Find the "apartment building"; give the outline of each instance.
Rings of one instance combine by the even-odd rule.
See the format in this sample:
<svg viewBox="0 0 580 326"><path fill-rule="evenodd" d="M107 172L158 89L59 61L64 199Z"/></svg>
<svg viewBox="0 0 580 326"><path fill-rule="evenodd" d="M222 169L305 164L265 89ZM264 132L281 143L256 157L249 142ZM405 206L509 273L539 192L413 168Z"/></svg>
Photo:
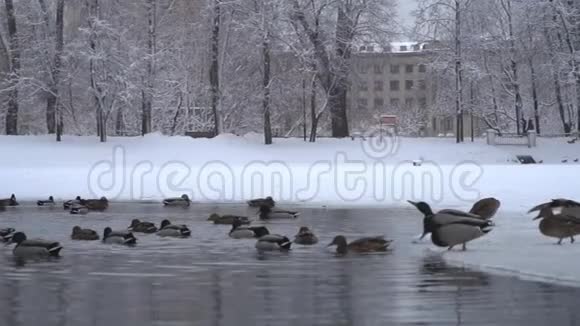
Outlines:
<svg viewBox="0 0 580 326"><path fill-rule="evenodd" d="M352 72L350 78L349 105L349 112L353 121L363 121L382 113L398 115L401 124L415 123L415 121L403 121L409 119L421 120L422 126L414 135L421 136L449 136L455 133L455 116L451 114L435 114L430 108L433 103L435 85L430 77L428 64L431 53L428 43L409 42L391 43L387 48L374 45L366 45L360 46L357 52L352 55ZM471 116L466 112L464 124L464 134L468 136L471 132ZM479 130L479 123L474 124Z"/></svg>

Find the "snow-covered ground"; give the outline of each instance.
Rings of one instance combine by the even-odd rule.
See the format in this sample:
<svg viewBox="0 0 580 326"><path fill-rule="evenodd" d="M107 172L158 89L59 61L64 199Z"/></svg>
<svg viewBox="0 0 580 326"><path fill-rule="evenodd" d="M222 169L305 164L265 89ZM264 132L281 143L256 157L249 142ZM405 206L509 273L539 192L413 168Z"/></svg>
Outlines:
<svg viewBox="0 0 580 326"><path fill-rule="evenodd" d="M568 144L565 139L538 139L538 148L515 146L492 147L479 140L473 143L455 144L453 139L424 138L370 139L320 139L315 143L306 143L299 139L276 139L272 146L263 146L261 135L252 134L242 137L226 134L213 139L194 139L187 137L167 137L154 133L145 137L125 138L111 137L107 143L99 143L95 137L81 137L65 136L63 142L57 143L49 136L0 137L0 197L7 197L14 192L20 201L40 199L52 195L57 199L67 199L79 195L85 197L106 196L111 200L154 200L186 193L196 202L223 202L240 201L259 196L271 195L280 201L305 205L358 206L384 206L407 205L406 200L425 200L437 208L468 208L479 197L494 196L502 201L496 229L487 236L470 244L471 251L443 253L452 262L521 273L527 276L578 282L580 286L580 264L576 259L580 252L580 245L553 246L554 241L540 235L537 226L525 212L538 203L557 197L580 199L580 189L577 179L580 175L580 163L574 162L580 155L580 144ZM530 154L544 164L521 165L514 159L517 154Z"/></svg>

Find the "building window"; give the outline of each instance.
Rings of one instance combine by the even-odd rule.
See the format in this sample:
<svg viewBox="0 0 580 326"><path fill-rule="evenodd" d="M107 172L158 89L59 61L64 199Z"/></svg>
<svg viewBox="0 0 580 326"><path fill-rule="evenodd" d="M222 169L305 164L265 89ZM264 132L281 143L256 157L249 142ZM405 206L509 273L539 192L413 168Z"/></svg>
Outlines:
<svg viewBox="0 0 580 326"><path fill-rule="evenodd" d="M446 132L449 132L453 130L453 118L452 118L449 117L444 120L445 125L444 128Z"/></svg>
<svg viewBox="0 0 580 326"><path fill-rule="evenodd" d="M407 73L413 73L414 71L414 66L411 64L407 64L405 67L406 74Z"/></svg>
<svg viewBox="0 0 580 326"><path fill-rule="evenodd" d="M393 80L395 81L390 81L390 90L393 91L398 91L400 88L400 84L398 80Z"/></svg>
<svg viewBox="0 0 580 326"><path fill-rule="evenodd" d="M414 99L412 98L406 98L405 101L405 106L408 107L413 107L414 103Z"/></svg>
<svg viewBox="0 0 580 326"><path fill-rule="evenodd" d="M374 107L377 108L382 108L384 106L384 102L383 98L374 98Z"/></svg>
<svg viewBox="0 0 580 326"><path fill-rule="evenodd" d="M358 108L361 109L366 109L366 108L368 104L368 100L365 98L359 98L357 102Z"/></svg>
<svg viewBox="0 0 580 326"><path fill-rule="evenodd" d="M402 45L401 47L400 45L400 51L403 52L407 51L407 46L406 45Z"/></svg>
<svg viewBox="0 0 580 326"><path fill-rule="evenodd" d="M400 71L400 66L398 65L391 65L390 68L391 73L394 74L398 74Z"/></svg>
<svg viewBox="0 0 580 326"><path fill-rule="evenodd" d="M366 81L361 81L359 85L359 91L368 91L368 82Z"/></svg>
<svg viewBox="0 0 580 326"><path fill-rule="evenodd" d="M405 89L408 90L414 89L413 88L414 84L413 80L406 80L405 83Z"/></svg>
<svg viewBox="0 0 580 326"><path fill-rule="evenodd" d="M383 69L382 65L378 64L374 64L374 73L377 74L381 74L383 73Z"/></svg>
<svg viewBox="0 0 580 326"><path fill-rule="evenodd" d="M375 81L374 82L374 91L383 91L383 81L379 80Z"/></svg>
<svg viewBox="0 0 580 326"><path fill-rule="evenodd" d="M390 106L394 108L398 108L400 105L400 99L398 98L391 98L390 101Z"/></svg>
<svg viewBox="0 0 580 326"><path fill-rule="evenodd" d="M425 73L426 71L426 65L424 64L420 64L418 67L418 71L421 73Z"/></svg>
<svg viewBox="0 0 580 326"><path fill-rule="evenodd" d="M425 97L421 97L420 99L419 97L418 103L420 108L426 108L427 104L427 101Z"/></svg>
<svg viewBox="0 0 580 326"><path fill-rule="evenodd" d="M420 90L425 90L426 88L426 84L425 80L419 80L418 82L418 86Z"/></svg>
<svg viewBox="0 0 580 326"><path fill-rule="evenodd" d="M364 63L363 63L359 65L359 72L362 74L366 74L368 71L368 65Z"/></svg>

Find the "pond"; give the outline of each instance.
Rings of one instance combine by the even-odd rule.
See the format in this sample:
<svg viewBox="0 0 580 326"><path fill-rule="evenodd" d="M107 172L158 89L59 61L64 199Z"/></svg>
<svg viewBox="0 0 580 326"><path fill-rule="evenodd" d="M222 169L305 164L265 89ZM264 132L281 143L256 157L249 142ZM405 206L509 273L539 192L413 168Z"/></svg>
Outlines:
<svg viewBox="0 0 580 326"><path fill-rule="evenodd" d="M320 244L308 247L294 245L289 253L272 252L260 254L254 249L254 240L235 240L228 237L229 226L213 225L205 220L211 212L255 215L255 210L241 205L192 205L189 209L163 207L159 204L112 203L107 211L82 216L69 214L61 208L35 207L31 204L0 211L0 227L14 227L30 236L60 241L64 247L60 260L15 262L10 247L0 248L0 325L18 326L109 325L371 325L397 324L428 325L516 324L539 325L572 325L580 323L580 289L493 275L473 270L449 266L429 244L413 244L411 240L420 232L421 220L414 208L372 209L331 209L298 207L302 214L298 219L265 223L271 232L293 236L302 224L311 227L320 239ZM93 228L101 234L104 227L126 228L133 218L159 223L163 218L189 225L193 235L187 239L163 239L153 235L136 234L139 243L133 248L106 245L99 242L76 242L69 239L73 225ZM393 251L383 254L336 256L326 246L336 234L344 234L350 239L361 236L384 234L395 241Z"/></svg>

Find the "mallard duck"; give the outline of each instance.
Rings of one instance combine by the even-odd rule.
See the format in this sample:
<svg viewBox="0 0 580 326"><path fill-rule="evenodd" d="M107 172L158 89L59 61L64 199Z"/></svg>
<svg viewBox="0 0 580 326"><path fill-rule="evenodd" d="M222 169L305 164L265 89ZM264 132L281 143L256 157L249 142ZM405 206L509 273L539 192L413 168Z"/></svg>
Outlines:
<svg viewBox="0 0 580 326"><path fill-rule="evenodd" d="M569 238L572 244L575 240L573 237L580 234L580 207L576 206L570 207L559 207L553 208L548 205L542 207L538 215L533 220L541 219L539 226L540 232L544 235L550 237L559 238L557 244L560 246L564 238Z"/></svg>
<svg viewBox="0 0 580 326"><path fill-rule="evenodd" d="M49 195L48 200L38 200L37 202L37 206L54 206L55 204L53 197L54 196L50 196Z"/></svg>
<svg viewBox="0 0 580 326"><path fill-rule="evenodd" d="M85 206L88 210L99 211L103 211L107 209L108 207L108 200L106 197L102 197L99 199L81 199L80 201L80 205Z"/></svg>
<svg viewBox="0 0 580 326"><path fill-rule="evenodd" d="M84 240L88 241L99 240L100 237L96 231L89 229L82 229L82 228L78 226L74 226L72 230L71 239L74 240Z"/></svg>
<svg viewBox="0 0 580 326"><path fill-rule="evenodd" d="M181 206L186 207L190 206L191 201L188 196L187 194L183 194L179 197L167 198L163 200L163 205L166 206Z"/></svg>
<svg viewBox="0 0 580 326"><path fill-rule="evenodd" d="M260 251L273 251L278 250L285 251L290 250L292 242L286 237L281 235L275 234L270 234L262 236L258 239L254 247Z"/></svg>
<svg viewBox="0 0 580 326"><path fill-rule="evenodd" d="M477 215L483 219L491 219L497 212L501 204L501 202L495 198L490 197L488 198L484 198L476 202L472 207L469 212L469 213Z"/></svg>
<svg viewBox="0 0 580 326"><path fill-rule="evenodd" d="M183 225L179 225L171 224L170 220L164 219L161 224L159 231L157 231L156 235L163 237L189 237L191 234L191 232L187 226Z"/></svg>
<svg viewBox="0 0 580 326"><path fill-rule="evenodd" d="M424 202L415 203L411 202L420 211L424 214L423 225L423 234L421 238L430 233L432 234L431 239L436 246L447 247L450 251L455 245L462 244L463 250L466 250L466 243L487 234L492 229L493 223L488 220L484 220L480 218L473 218L470 213L463 216L456 214L451 214L443 212L433 213L430 206Z"/></svg>
<svg viewBox="0 0 580 326"><path fill-rule="evenodd" d="M552 199L551 201L544 203L538 205L529 210L528 213L530 213L536 211L540 211L541 209L546 207L558 209L571 208L576 207L580 207L580 203L573 200L566 199L562 198L557 198L559 199Z"/></svg>
<svg viewBox="0 0 580 326"><path fill-rule="evenodd" d="M111 227L106 227L104 230L102 242L109 244L132 245L136 244L137 239L134 237L133 233L126 231L112 231Z"/></svg>
<svg viewBox="0 0 580 326"><path fill-rule="evenodd" d="M19 204L16 200L16 198L14 194L13 195L12 193L10 198L2 199L0 199L0 206L18 206Z"/></svg>
<svg viewBox="0 0 580 326"><path fill-rule="evenodd" d="M337 246L336 252L340 254L345 254L350 251L359 253L372 252L382 252L387 251L389 246L392 242L392 240L385 240L383 236L369 237L364 237L348 243L345 237L341 235L337 235L339 236L335 236L333 240L328 246Z"/></svg>
<svg viewBox="0 0 580 326"><path fill-rule="evenodd" d="M9 242L12 236L15 231L15 229L11 228L2 228L4 229L0 229L0 242Z"/></svg>
<svg viewBox="0 0 580 326"><path fill-rule="evenodd" d="M49 241L38 239L28 240L25 234L21 232L17 232L13 234L11 239L11 243L16 243L16 246L13 251L14 256L19 257L39 257L58 256L62 248L58 242Z"/></svg>
<svg viewBox="0 0 580 326"><path fill-rule="evenodd" d="M247 226L243 226L241 221L239 219L235 219L232 225L232 228L229 233L229 236L236 239L249 238L259 238L265 235L269 234L269 230L263 226L257 226L251 227Z"/></svg>
<svg viewBox="0 0 580 326"><path fill-rule="evenodd" d="M275 202L272 197L269 196L265 198L250 199L252 200L247 201L248 205L251 207L259 207L264 206L273 207L275 206Z"/></svg>
<svg viewBox="0 0 580 326"><path fill-rule="evenodd" d="M83 215L88 214L89 210L87 207L80 204L73 204L70 208L70 214L79 215Z"/></svg>
<svg viewBox="0 0 580 326"><path fill-rule="evenodd" d="M138 219L133 219L128 229L133 232L146 233L154 233L158 230L154 223L148 222L142 222Z"/></svg>
<svg viewBox="0 0 580 326"><path fill-rule="evenodd" d="M82 200L80 196L76 196L76 198L71 200L68 200L63 203L63 208L66 209L70 209L74 204L80 205L81 201Z"/></svg>
<svg viewBox="0 0 580 326"><path fill-rule="evenodd" d="M318 239L314 234L308 227L304 226L300 227L298 232L295 236L294 243L302 245L312 245L318 243Z"/></svg>
<svg viewBox="0 0 580 326"><path fill-rule="evenodd" d="M239 220L242 224L250 224L249 218L244 216L230 215L221 215L221 216L215 213L212 213L207 220L209 221L213 221L214 224L217 224L232 225L235 220Z"/></svg>
<svg viewBox="0 0 580 326"><path fill-rule="evenodd" d="M293 218L297 218L299 215L299 213L294 211L280 210L274 210L269 206L260 206L258 216L259 218L264 220L273 219Z"/></svg>
<svg viewBox="0 0 580 326"><path fill-rule="evenodd" d="M439 214L454 215L452 216L467 217L480 219L484 219L482 217L476 214L455 209L443 209L436 212ZM425 233L424 231L418 240L421 240L431 232L429 232ZM416 202L408 200L408 202L417 208L418 202ZM477 201L474 205L475 208L476 204L479 208L478 202ZM472 209L473 211L473 206Z"/></svg>

